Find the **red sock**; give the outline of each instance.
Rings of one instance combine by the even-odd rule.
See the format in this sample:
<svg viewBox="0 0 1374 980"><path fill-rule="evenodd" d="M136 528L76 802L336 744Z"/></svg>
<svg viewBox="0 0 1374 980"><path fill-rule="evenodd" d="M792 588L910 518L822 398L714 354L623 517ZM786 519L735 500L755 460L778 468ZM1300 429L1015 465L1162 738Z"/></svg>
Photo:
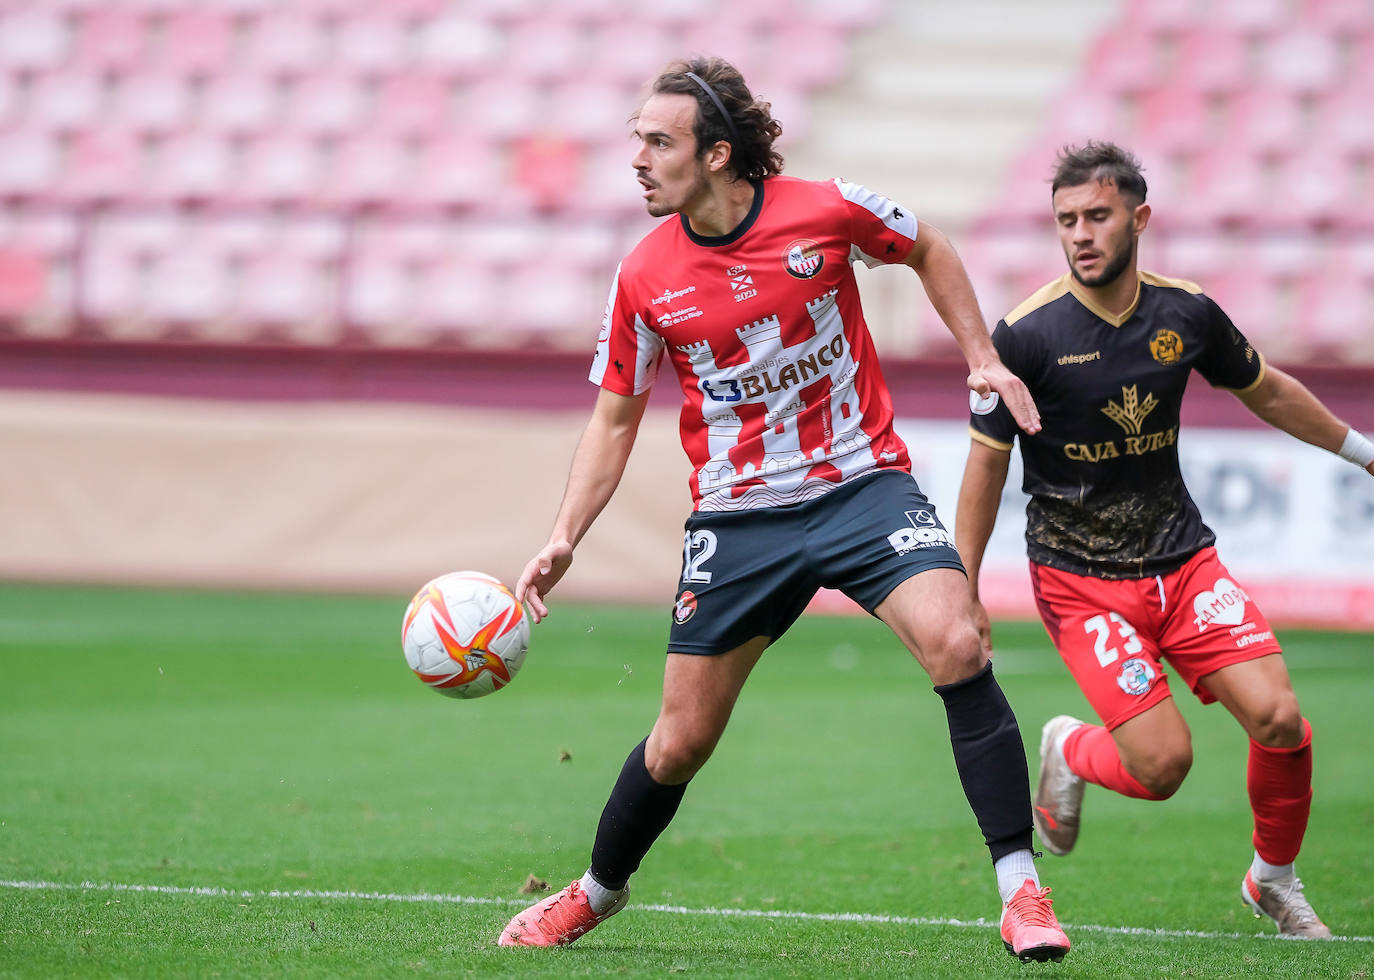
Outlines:
<svg viewBox="0 0 1374 980"><path fill-rule="evenodd" d="M1084 724L1073 730L1065 740L1064 754L1071 770L1085 780L1129 797L1156 800L1165 798L1151 792L1128 772L1123 765L1116 745L1108 730L1098 725Z"/></svg>
<svg viewBox="0 0 1374 980"><path fill-rule="evenodd" d="M1255 822L1253 844L1261 859L1272 865L1286 865L1294 861L1300 849L1310 815L1312 763L1310 722L1303 718L1304 734L1300 745L1289 748L1270 748L1251 741L1247 771L1247 786Z"/></svg>

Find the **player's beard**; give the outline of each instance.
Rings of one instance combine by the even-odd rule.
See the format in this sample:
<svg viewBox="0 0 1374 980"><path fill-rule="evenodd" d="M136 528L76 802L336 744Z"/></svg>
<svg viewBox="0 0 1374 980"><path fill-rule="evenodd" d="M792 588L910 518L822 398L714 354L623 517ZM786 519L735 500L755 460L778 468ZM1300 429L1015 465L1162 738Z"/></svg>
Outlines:
<svg viewBox="0 0 1374 980"><path fill-rule="evenodd" d="M684 211L690 204L709 193L709 187L704 160L697 159L693 182L682 193L679 201L675 203L667 200L646 201L646 209L649 216L657 218ZM662 191L662 184L657 188Z"/></svg>
<svg viewBox="0 0 1374 980"><path fill-rule="evenodd" d="M1073 276L1079 283L1088 288L1105 287L1115 282L1126 270L1134 258L1137 244L1137 237L1128 231L1124 242L1098 274L1088 277L1083 276L1070 260L1070 269Z"/></svg>

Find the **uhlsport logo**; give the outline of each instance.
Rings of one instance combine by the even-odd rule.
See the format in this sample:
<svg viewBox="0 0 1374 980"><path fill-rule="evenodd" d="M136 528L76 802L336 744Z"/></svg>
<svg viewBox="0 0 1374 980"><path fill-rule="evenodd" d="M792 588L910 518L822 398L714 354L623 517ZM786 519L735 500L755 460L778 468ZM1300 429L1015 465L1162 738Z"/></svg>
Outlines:
<svg viewBox="0 0 1374 980"><path fill-rule="evenodd" d="M1122 690L1129 695L1138 696L1145 694L1156 676L1153 667L1145 660L1138 658L1130 658L1122 663L1117 678L1117 683Z"/></svg>
<svg viewBox="0 0 1374 980"><path fill-rule="evenodd" d="M783 258L784 265L789 275L799 279L812 279L820 272L824 264L824 254L816 242L809 239L798 239L790 243L784 251Z"/></svg>
<svg viewBox="0 0 1374 980"><path fill-rule="evenodd" d="M690 620L697 610L698 604L697 598L692 591L684 591L675 602L673 617L675 622L680 625Z"/></svg>
<svg viewBox="0 0 1374 980"><path fill-rule="evenodd" d="M946 546L954 547L953 538L942 526L931 510L914 510L904 512L912 526L908 528L901 528L888 535L888 540L897 554L906 554L918 549Z"/></svg>

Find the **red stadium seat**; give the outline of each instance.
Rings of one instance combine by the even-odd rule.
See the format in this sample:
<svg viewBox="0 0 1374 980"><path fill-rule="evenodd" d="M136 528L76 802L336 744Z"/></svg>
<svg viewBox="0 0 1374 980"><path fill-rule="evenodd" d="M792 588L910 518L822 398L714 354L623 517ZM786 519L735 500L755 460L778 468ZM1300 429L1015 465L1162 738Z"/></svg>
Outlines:
<svg viewBox="0 0 1374 980"><path fill-rule="evenodd" d="M1159 154L1192 154L1213 144L1218 114L1212 100L1200 91L1184 87L1162 86L1146 92L1140 100L1137 144L1139 153L1146 158L1152 158Z"/></svg>
<svg viewBox="0 0 1374 980"><path fill-rule="evenodd" d="M214 202L230 195L234 187L235 157L230 141L220 135L192 129L177 134L162 141L151 162L149 180L139 192L146 198L183 204Z"/></svg>
<svg viewBox="0 0 1374 980"><path fill-rule="evenodd" d="M1374 336L1368 328L1374 320L1374 280L1360 277L1343 264L1335 263L1316 271L1303 282L1299 291L1294 331L1300 338L1305 359L1344 362L1374 360Z"/></svg>
<svg viewBox="0 0 1374 980"><path fill-rule="evenodd" d="M82 11L76 22L74 64L91 71L123 74L140 69L147 63L151 27L142 11L121 6L101 5Z"/></svg>
<svg viewBox="0 0 1374 980"><path fill-rule="evenodd" d="M1344 224L1349 214L1349 207L1356 188L1356 173L1349 160L1315 145L1282 161L1276 176L1276 194L1268 207L1275 220L1315 228L1330 228Z"/></svg>
<svg viewBox="0 0 1374 980"><path fill-rule="evenodd" d="M9 9L0 9L0 71L44 71L55 70L65 63L72 47L71 31L63 17L55 11L43 10L37 5L22 5L9 5Z"/></svg>
<svg viewBox="0 0 1374 980"><path fill-rule="evenodd" d="M207 79L202 89L197 120L199 124L210 130L233 136L258 136L281 124L285 100L281 85L265 76L232 71Z"/></svg>
<svg viewBox="0 0 1374 980"><path fill-rule="evenodd" d="M1250 36L1280 34L1291 30L1295 26L1290 0L1212 0L1211 16L1214 21L1226 25L1232 29Z"/></svg>
<svg viewBox="0 0 1374 980"><path fill-rule="evenodd" d="M1167 34L1188 30L1206 19L1205 10L1194 0L1127 0L1117 22L1117 29L1136 30L1151 34Z"/></svg>
<svg viewBox="0 0 1374 980"><path fill-rule="evenodd" d="M246 264L239 279L243 287L235 291L232 312L235 319L250 325L272 338L303 343L330 343L337 339L342 325L338 315L339 299L337 278L326 264L310 261L289 253L267 252Z"/></svg>
<svg viewBox="0 0 1374 980"><path fill-rule="evenodd" d="M1194 157L1188 188L1190 215L1201 221L1222 226L1248 223L1267 218L1267 210L1271 205L1269 169L1256 157L1248 153L1242 148L1223 145Z"/></svg>
<svg viewBox="0 0 1374 980"><path fill-rule="evenodd" d="M175 11L162 21L159 38L157 63L173 73L201 77L212 77L232 66L235 51L235 27L229 15L222 11L200 7L189 7Z"/></svg>
<svg viewBox="0 0 1374 980"><path fill-rule="evenodd" d="M1268 39L1261 60L1261 75L1275 86L1310 95L1328 92L1338 83L1341 71L1341 57L1338 45L1331 35L1316 30L1298 29Z"/></svg>
<svg viewBox="0 0 1374 980"><path fill-rule="evenodd" d="M338 137L357 130L367 117L368 103L362 83L353 77L334 71L304 75L293 80L289 86L283 123L290 130L313 137Z"/></svg>
<svg viewBox="0 0 1374 980"><path fill-rule="evenodd" d="M1367 0L1300 0L1296 14L1298 22L1320 29L1349 34L1369 31L1374 25L1374 11Z"/></svg>
<svg viewBox="0 0 1374 980"><path fill-rule="evenodd" d="M375 79L381 76L403 72L409 68L411 58L409 36L411 27L397 16L375 10L353 12L339 21L335 29L331 63L338 70L358 79Z"/></svg>
<svg viewBox="0 0 1374 980"><path fill-rule="evenodd" d="M417 27L414 40L416 68L461 80L475 81L495 75L506 76L506 60L510 53L499 30L490 20L477 16L470 10L459 10L428 20ZM520 6L511 2L511 8Z"/></svg>
<svg viewBox="0 0 1374 980"><path fill-rule="evenodd" d="M0 318L22 317L35 312L43 303L47 292L48 260L39 253L0 244Z"/></svg>
<svg viewBox="0 0 1374 980"><path fill-rule="evenodd" d="M242 39L243 56L238 67L272 77L292 77L311 74L329 68L328 32L323 19L302 8L282 10L273 8L250 20L245 29Z"/></svg>
<svg viewBox="0 0 1374 980"><path fill-rule="evenodd" d="M1291 153L1308 135L1304 109L1300 97L1290 90L1267 87L1254 87L1233 96L1228 107L1226 124L1218 131L1218 142L1232 148L1237 152L1249 152L1267 157L1274 157Z"/></svg>
<svg viewBox="0 0 1374 980"><path fill-rule="evenodd" d="M189 83L179 77L161 72L150 71L126 75L116 83L112 92L109 120L143 134L166 134L175 132L189 125L192 119L192 89Z"/></svg>
<svg viewBox="0 0 1374 980"><path fill-rule="evenodd" d="M1314 130L1322 135L1326 144L1333 152L1352 157L1374 160L1374 113L1371 109L1371 101L1374 97L1374 71L1370 71L1366 79L1356 79L1341 89L1320 100L1315 111L1316 121Z"/></svg>
<svg viewBox="0 0 1374 980"><path fill-rule="evenodd" d="M84 205L108 203L138 199L146 187L148 154L145 142L127 129L101 127L79 133L70 140L60 177L55 174L51 190L62 199L74 204Z"/></svg>
<svg viewBox="0 0 1374 980"><path fill-rule="evenodd" d="M314 200L324 169L324 155L318 144L306 138L278 133L270 133L247 142L241 153L239 179L234 198L242 202L256 204L298 205Z"/></svg>
<svg viewBox="0 0 1374 980"><path fill-rule="evenodd" d="M412 178L414 155L402 142L380 133L356 135L335 146L321 194L323 204L347 208L363 206L387 206L404 193Z"/></svg>
<svg viewBox="0 0 1374 980"><path fill-rule="evenodd" d="M1186 31L1178 38L1174 66L1170 74L1171 84L1207 94L1229 93L1243 90L1253 82L1248 41L1229 24L1211 24Z"/></svg>
<svg viewBox="0 0 1374 980"><path fill-rule="evenodd" d="M67 133L95 124L101 119L106 95L106 87L100 78L86 71L68 70L39 74L30 80L24 113L31 127Z"/></svg>
<svg viewBox="0 0 1374 980"><path fill-rule="evenodd" d="M394 203L399 207L417 208L469 209L485 206L503 207L510 192L503 178L503 163L497 149L476 133L460 133L427 141L419 145L413 180L396 198Z"/></svg>
<svg viewBox="0 0 1374 980"><path fill-rule="evenodd" d="M429 72L409 72L384 78L377 87L370 122L371 127L396 136L427 138L446 131L456 123L455 90L453 83L440 74Z"/></svg>
<svg viewBox="0 0 1374 980"><path fill-rule="evenodd" d="M1158 45L1153 35L1130 32L1118 29L1101 34L1090 44L1082 74L1097 91L1104 92L1113 97L1138 94L1157 84L1163 72L1158 52Z"/></svg>

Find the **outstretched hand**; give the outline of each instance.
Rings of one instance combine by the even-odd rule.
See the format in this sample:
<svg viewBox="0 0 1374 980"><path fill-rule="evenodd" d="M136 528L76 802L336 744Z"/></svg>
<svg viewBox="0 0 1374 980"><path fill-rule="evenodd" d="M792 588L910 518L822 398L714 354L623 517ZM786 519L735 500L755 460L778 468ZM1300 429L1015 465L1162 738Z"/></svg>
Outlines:
<svg viewBox="0 0 1374 980"><path fill-rule="evenodd" d="M517 582L514 590L517 601L528 604L533 621L537 624L549 614L544 598L562 578L572 562L573 552L572 546L565 542L551 542L527 563Z"/></svg>
<svg viewBox="0 0 1374 980"><path fill-rule="evenodd" d="M1034 435L1041 430L1040 416L1032 396L1023 381L1000 362L974 369L969 375L967 382L969 388L983 398L995 391L1006 405L1017 424L1027 434Z"/></svg>

